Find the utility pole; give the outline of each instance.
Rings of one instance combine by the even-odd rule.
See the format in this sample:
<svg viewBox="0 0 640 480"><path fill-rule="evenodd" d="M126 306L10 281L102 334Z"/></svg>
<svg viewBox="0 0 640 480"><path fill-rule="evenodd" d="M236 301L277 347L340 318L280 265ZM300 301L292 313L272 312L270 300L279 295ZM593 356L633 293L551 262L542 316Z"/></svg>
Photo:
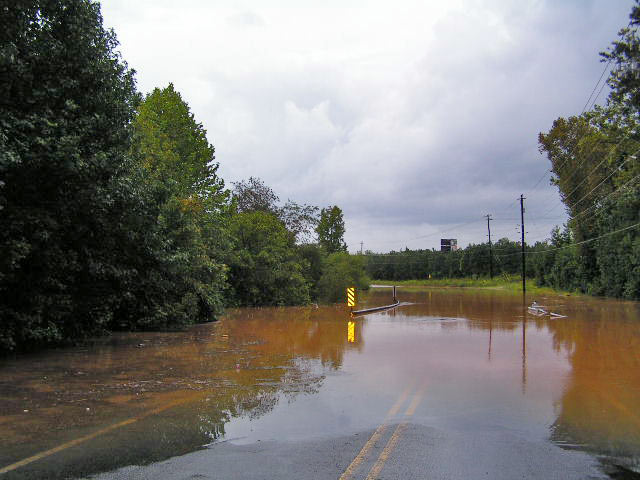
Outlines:
<svg viewBox="0 0 640 480"><path fill-rule="evenodd" d="M488 233L489 245L489 261L490 279L494 278L493 277L492 247L491 236L490 228L491 214L487 214L486 216L487 220Z"/></svg>
<svg viewBox="0 0 640 480"><path fill-rule="evenodd" d="M524 201L525 197L521 194L520 198L521 214L521 241L522 263L522 285L523 297L526 292L526 277L525 254L525 237L524 214Z"/></svg>
<svg viewBox="0 0 640 480"><path fill-rule="evenodd" d="M361 256L363 253L363 241L360 242L361 247L360 252Z"/></svg>

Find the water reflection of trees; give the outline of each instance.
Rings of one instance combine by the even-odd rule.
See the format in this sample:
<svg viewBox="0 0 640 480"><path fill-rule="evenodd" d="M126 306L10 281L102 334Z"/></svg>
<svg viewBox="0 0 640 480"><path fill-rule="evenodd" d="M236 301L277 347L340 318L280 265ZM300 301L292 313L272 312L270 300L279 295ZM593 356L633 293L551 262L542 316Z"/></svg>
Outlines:
<svg viewBox="0 0 640 480"><path fill-rule="evenodd" d="M640 463L640 416L638 408L640 403L640 309L637 304L621 302L602 302L578 316L557 321L548 321L548 327L552 334L556 350L567 352L572 371L568 384L559 405L559 414L553 426L552 438L560 443L577 444L588 450L616 458L621 462L635 464L636 469Z"/></svg>
<svg viewBox="0 0 640 480"><path fill-rule="evenodd" d="M488 321L492 321L492 328L512 330L516 328L522 315L522 301L520 297L489 290L484 290L453 292L449 290L425 290L415 291L400 289L398 295L401 301L411 303L401 307L396 314L400 317L429 317L462 318L469 320L467 328L489 329ZM388 292L374 290L369 297L369 302L373 304L382 304L388 296ZM453 324L449 328L456 328Z"/></svg>
<svg viewBox="0 0 640 480"><path fill-rule="evenodd" d="M488 291L407 291L400 289L400 300L417 304L404 306L399 310L397 318L408 317L463 318L466 322L452 325L465 328L487 330L487 357L491 357L491 341L494 330L522 330L522 389L526 391L527 365L526 328L550 331L554 350L566 354L571 370L565 389L557 405L558 415L552 427L551 439L561 445L584 449L598 455L603 455L629 467L640 468L640 351L640 304L603 299L551 297L537 300L568 317L559 319L529 315L520 296ZM385 297L385 292L371 294L370 302L375 304Z"/></svg>
<svg viewBox="0 0 640 480"><path fill-rule="evenodd" d="M224 435L226 423L235 417L257 418L273 410L283 397L291 402L298 395L318 392L327 369L338 369L342 365L345 349L362 349L362 319L356 323L357 343L348 343L347 334L348 313L341 308L323 307L318 309L306 308L279 308L245 309L234 311L218 324L200 325L186 332L120 334L92 349L62 350L6 362L0 366L0 409L3 413L0 420L4 433L0 445L0 462L4 465L81 435L173 402L177 405L156 415L149 415L131 425L85 443L64 469L58 464L48 472L38 471L41 476L57 478L56 470L71 474L85 474L129 464L155 461L199 448ZM28 419L23 415L23 408L30 411ZM89 407L91 414L80 414Z"/></svg>

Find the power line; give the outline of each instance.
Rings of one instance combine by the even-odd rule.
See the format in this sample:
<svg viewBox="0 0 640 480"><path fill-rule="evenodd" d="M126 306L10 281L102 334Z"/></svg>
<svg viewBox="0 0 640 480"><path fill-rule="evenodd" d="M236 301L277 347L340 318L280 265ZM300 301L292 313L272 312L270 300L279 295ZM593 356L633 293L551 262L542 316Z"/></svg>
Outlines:
<svg viewBox="0 0 640 480"><path fill-rule="evenodd" d="M604 81L597 95L594 97L593 102L590 108L591 109L594 107L598 97L599 97L603 90L606 85L606 81L605 83Z"/></svg>
<svg viewBox="0 0 640 480"><path fill-rule="evenodd" d="M405 243L421 239L425 239L442 234L447 233L458 228L483 221L479 219L475 219L470 221L453 226L444 230L437 231L430 234L418 236L410 239L403 240L403 241L394 240L383 242L387 244L391 243L398 244Z"/></svg>
<svg viewBox="0 0 640 480"><path fill-rule="evenodd" d="M611 63L613 59L609 59L604 68L585 104L580 114L581 116L586 111L589 104L592 98L594 93L598 87ZM545 172L528 192L527 195L529 195L535 191L538 186L546 176L553 172L550 169L545 171ZM600 90L594 99L594 105L602 90L605 84L606 86L606 80L602 86ZM559 169L563 167L568 161L570 157L568 157L559 168ZM594 106L592 104L591 108ZM579 143L579 141L575 144Z"/></svg>
<svg viewBox="0 0 640 480"><path fill-rule="evenodd" d="M588 132L583 134L581 138L576 140L573 150L565 159L555 170L559 172L565 167L570 160L575 158L575 155L579 144L587 135ZM578 161L578 162L573 168L573 172L567 177L566 181L569 181L574 175L580 171L578 167L586 160L586 157ZM594 149L605 139L601 135L596 141L592 148ZM628 133L616 146L612 148L605 158L621 143L630 135ZM563 202L561 200L551 207L547 212L551 211ZM552 173L554 169L550 169L547 173ZM532 192L535 191L535 188L530 191Z"/></svg>
<svg viewBox="0 0 640 480"><path fill-rule="evenodd" d="M635 159L635 153L636 153L640 152L640 150L637 150L634 154L630 156L618 167L613 170L610 175L609 175L584 196L576 202L575 202L573 206L577 205L581 202L601 185L618 171L621 170L622 166L631 158Z"/></svg>
<svg viewBox="0 0 640 480"><path fill-rule="evenodd" d="M612 195L620 191L628 185L634 181L640 178L640 173L634 177L626 182L622 185L611 192L606 196L601 199L600 202L603 202ZM588 211L597 206L595 201L591 206L574 215L569 218L572 220L574 220Z"/></svg>
<svg viewBox="0 0 640 480"><path fill-rule="evenodd" d="M443 233L447 233L458 228L482 221L483 220L476 219L478 220L474 220L457 225L454 226L446 230L444 230L430 234L422 236L417 237L414 239L422 239L431 237Z"/></svg>
<svg viewBox="0 0 640 480"><path fill-rule="evenodd" d="M561 247L557 247L543 250L531 250L525 253L530 254L537 254L564 249L598 240L605 237L613 235L619 233L623 231L629 230L640 226L640 222L614 231L586 240L569 244ZM509 254L499 255L499 257L504 257L516 255L521 252L518 252L513 254Z"/></svg>
<svg viewBox="0 0 640 480"><path fill-rule="evenodd" d="M592 242L618 233L635 228L640 226L640 222L611 232L609 232L593 238L569 244L564 246L551 248L542 250L529 250L524 253L528 254L537 254L560 250L571 247ZM384 265L398 265L417 264L421 264L425 262L399 262L396 261L392 262L374 262L373 264L377 266ZM375 254L366 256L370 258L375 257L395 257L399 254ZM500 254L494 256L497 258L508 257L517 255L521 255L521 251L508 254ZM503 250L502 248L497 250Z"/></svg>
<svg viewBox="0 0 640 480"><path fill-rule="evenodd" d="M612 61L611 57L608 62L606 64L599 78L590 95L581 112L581 116L587 109L587 105L588 106L594 93L598 87L604 76ZM597 98L600 94L602 90L602 87L601 89L598 93L594 99L594 103ZM603 84L603 86L606 85L606 80Z"/></svg>
<svg viewBox="0 0 640 480"><path fill-rule="evenodd" d="M608 159L611 154L630 134L629 132L621 141L616 144L596 167L577 185L566 195L564 201L557 202L556 204L549 209L543 213L543 215L552 211L562 204L568 201L569 197L586 181L587 181L592 174ZM626 160L619 166L615 168L611 175L618 169L622 167L630 158L635 158L636 153L640 152L638 149L634 154L628 156ZM568 180L573 177L573 174L567 179ZM573 173L577 172L577 168Z"/></svg>
<svg viewBox="0 0 640 480"><path fill-rule="evenodd" d="M606 64L600 76L587 100L580 114L580 117L588 109L593 108L597 99L601 93L603 89L606 84L606 80L603 82L601 87L594 99L592 105L588 108L590 102L592 98L594 93L598 87L611 63L614 58L610 58ZM568 161L575 152L575 148L571 155L569 156L558 169L558 170L562 168ZM578 145L581 139L576 142L576 146ZM631 25L630 21L627 28ZM551 170L548 171L551 172Z"/></svg>
<svg viewBox="0 0 640 480"><path fill-rule="evenodd" d="M403 243L410 242L417 240L430 238L442 234L447 233L453 230L482 221L478 219L462 223L443 230L405 240ZM591 176L607 159L616 148L625 140L630 136L630 132L614 146L610 150L600 163L588 174L585 177L571 192L565 196L565 202L584 182L588 180ZM632 158L636 158L635 156L640 150L639 148L633 155L628 156L622 164L614 169L609 175L584 196L574 203L574 206L580 203L601 185L619 170ZM560 201L550 209L544 212L542 217L531 217L531 221L540 220L552 220L558 217L546 217L544 215L552 211L564 202ZM501 218L493 219L490 220L503 221L518 220L515 218ZM519 200L517 197L507 208L509 208ZM400 244L400 242L393 240L384 243L391 243ZM570 178L577 172L577 167L573 173ZM579 214L572 217L576 218ZM578 165L584 161L584 158Z"/></svg>

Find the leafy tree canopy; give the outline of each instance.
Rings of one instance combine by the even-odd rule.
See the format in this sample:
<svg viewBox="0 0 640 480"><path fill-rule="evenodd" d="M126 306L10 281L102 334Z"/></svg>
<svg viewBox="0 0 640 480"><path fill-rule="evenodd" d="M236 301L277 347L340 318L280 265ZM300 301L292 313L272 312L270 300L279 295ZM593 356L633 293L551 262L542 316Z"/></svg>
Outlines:
<svg viewBox="0 0 640 480"><path fill-rule="evenodd" d="M360 290L369 289L370 280L365 273L365 261L362 255L350 255L345 252L335 252L327 256L323 273L318 283L319 297L324 300L335 302L342 300L344 297L346 288L354 286Z"/></svg>
<svg viewBox="0 0 640 480"><path fill-rule="evenodd" d="M207 141L206 132L201 123L196 121L188 105L171 83L164 89L155 88L144 100L141 104L134 122L135 139L134 146L134 154L138 160L154 177L168 185L173 194L182 199L199 200L208 204L219 203L225 198L224 183L217 175L218 164L214 162L215 148Z"/></svg>
<svg viewBox="0 0 640 480"><path fill-rule="evenodd" d="M561 233L556 229L552 234L552 245L562 245L562 250L549 252L539 256L542 274L536 275L540 282L569 289L577 289L584 292L640 299L640 234L637 226L640 221L640 163L637 158L640 153L640 38L637 33L640 22L640 5L637 0L631 11L629 26L619 31L619 37L608 51L601 54L612 66L608 82L612 89L606 106L598 107L577 117L557 119L548 133L539 135L540 150L548 156L554 175L552 180L559 188L561 196L569 214L568 230Z"/></svg>
<svg viewBox="0 0 640 480"><path fill-rule="evenodd" d="M638 35L638 28L640 24L640 3L636 0L636 4L631 9L629 25L618 32L619 39L613 42L609 50L601 53L603 59L613 63L608 82L612 89L610 96L610 102L623 107L623 111L636 117L640 112L640 43Z"/></svg>
<svg viewBox="0 0 640 480"><path fill-rule="evenodd" d="M227 229L228 192L224 188L224 182L217 175L218 164L214 162L214 147L208 142L204 128L197 122L188 105L171 83L165 88L153 90L140 104L134 123L134 139L132 151L143 171L147 184L158 193L159 211L156 226L158 235L165 240L163 248L154 252L156 259L155 271L150 271L146 282L147 298L153 298L155 307L147 316L147 325L164 328L173 325L186 325L197 319L208 320L222 311L226 269L223 262L230 246ZM168 308L165 302L170 304L170 314L166 315Z"/></svg>
<svg viewBox="0 0 640 480"><path fill-rule="evenodd" d="M327 253L343 252L348 249L344 241L344 237L345 229L342 211L338 206L330 206L321 210L320 217L316 230L318 237L319 244L326 249Z"/></svg>
<svg viewBox="0 0 640 480"><path fill-rule="evenodd" d="M0 348L41 345L103 331L111 320L120 295L113 289L131 274L131 265L124 265L113 245L121 245L136 233L127 234L130 212L146 208L135 199L134 186L125 178L129 170L126 157L129 148L130 126L137 98L133 73L118 55L116 35L104 28L98 4L87 0L18 0L0 9L0 176L0 252L0 315L3 328L0 332Z"/></svg>
<svg viewBox="0 0 640 480"><path fill-rule="evenodd" d="M315 229L318 223L318 207L304 204L299 204L289 199L284 206L278 209L277 213L278 217L282 220L286 227L294 236L298 243L308 244L314 241L315 237Z"/></svg>
<svg viewBox="0 0 640 480"><path fill-rule="evenodd" d="M304 276L304 263L295 248L292 236L279 219L271 213L258 211L240 213L231 217L230 230L236 244L228 259L229 269L230 296L240 305L286 305L307 303L309 299L309 285Z"/></svg>
<svg viewBox="0 0 640 480"><path fill-rule="evenodd" d="M282 208L278 205L279 199L275 192L260 179L255 177L250 177L249 179L233 183L233 198L237 211L242 213L255 211L270 212L282 221L287 229L291 232L298 243L311 243L314 239L315 228L318 222L318 207L304 204L299 204L289 199Z"/></svg>
<svg viewBox="0 0 640 480"><path fill-rule="evenodd" d="M250 179L232 183L234 186L232 191L234 201L237 207L238 212L242 213L246 212L257 211L276 213L278 209L277 205L279 201L279 198L272 189L265 184L262 180L256 177L250 177Z"/></svg>

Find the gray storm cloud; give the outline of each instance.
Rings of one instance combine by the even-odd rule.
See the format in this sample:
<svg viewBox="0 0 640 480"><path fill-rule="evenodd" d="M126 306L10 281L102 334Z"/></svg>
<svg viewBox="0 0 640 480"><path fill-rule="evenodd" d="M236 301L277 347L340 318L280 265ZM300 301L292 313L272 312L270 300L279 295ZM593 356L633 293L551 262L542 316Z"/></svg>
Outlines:
<svg viewBox="0 0 640 480"><path fill-rule="evenodd" d="M632 2L593 1L589 2L408 2L392 9L385 2L330 2L311 8L299 4L256 2L237 10L234 2L126 2L117 0L102 4L106 23L117 31L124 57L137 71L141 91L174 82L208 131L209 140L215 145L222 175L228 183L256 175L273 187L280 197L318 205L338 204L345 212L348 245L353 252L363 240L365 247L376 251L438 246L440 231L476 219L475 223L441 234L459 239L460 244L485 241L486 227L481 215L493 213L495 230L515 238L518 209L514 201L521 192L527 195L528 234L532 240L545 238L553 225L564 222L564 210L547 178L533 188L549 166L537 150L537 133L548 129L556 117L579 114L602 69L597 52L604 50L627 21Z"/></svg>

